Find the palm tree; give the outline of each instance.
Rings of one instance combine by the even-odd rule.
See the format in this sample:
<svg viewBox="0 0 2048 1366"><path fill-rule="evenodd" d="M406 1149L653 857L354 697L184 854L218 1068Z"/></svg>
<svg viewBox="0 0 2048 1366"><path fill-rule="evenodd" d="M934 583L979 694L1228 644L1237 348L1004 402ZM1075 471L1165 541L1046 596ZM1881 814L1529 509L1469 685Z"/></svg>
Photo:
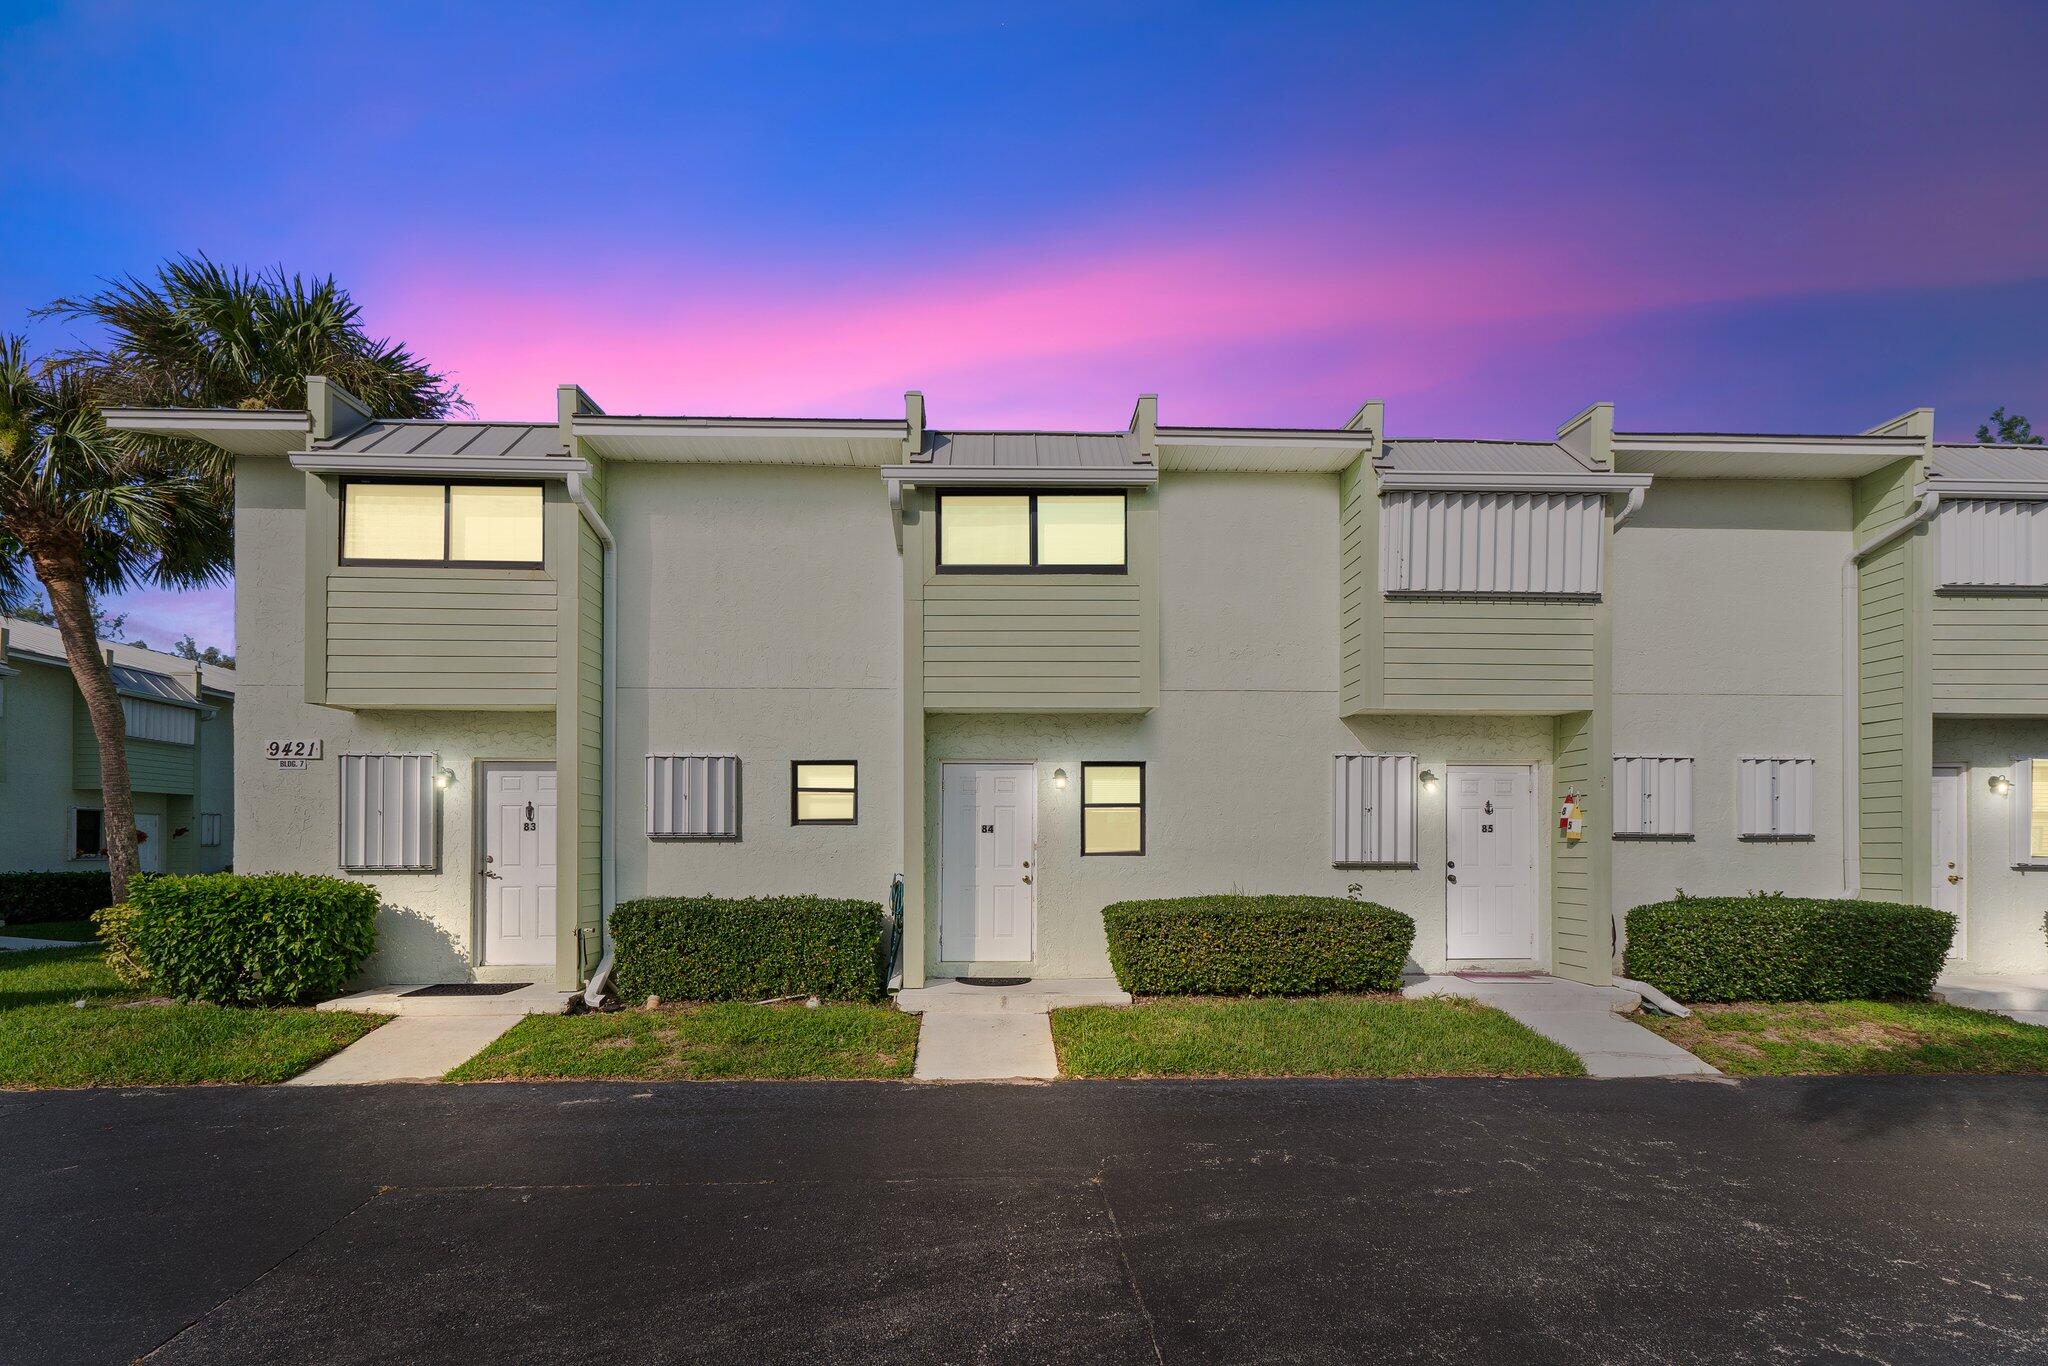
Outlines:
<svg viewBox="0 0 2048 1366"><path fill-rule="evenodd" d="M333 378L380 417L435 417L467 406L455 385L400 345L367 335L355 300L329 276L309 280L278 268L258 273L218 265L202 255L166 261L150 279L129 276L106 282L96 294L60 299L34 315L94 326L100 339L59 352L33 368L19 338L0 341L0 599L20 596L28 567L45 587L99 742L109 862L117 902L138 865L122 714L109 669L94 637L92 598L138 582L180 588L227 580L232 568L233 462L216 448L195 442L108 431L99 418L100 406L297 408L310 375Z"/></svg>
<svg viewBox="0 0 2048 1366"><path fill-rule="evenodd" d="M31 571L44 588L99 746L105 834L114 900L121 900L138 863L123 709L95 628L94 597L140 583L183 589L226 579L232 554L227 488L216 472L190 466L163 449L122 439L101 422L97 371L78 362L32 365L23 338L0 335L0 593L16 600L26 589L25 571Z"/></svg>

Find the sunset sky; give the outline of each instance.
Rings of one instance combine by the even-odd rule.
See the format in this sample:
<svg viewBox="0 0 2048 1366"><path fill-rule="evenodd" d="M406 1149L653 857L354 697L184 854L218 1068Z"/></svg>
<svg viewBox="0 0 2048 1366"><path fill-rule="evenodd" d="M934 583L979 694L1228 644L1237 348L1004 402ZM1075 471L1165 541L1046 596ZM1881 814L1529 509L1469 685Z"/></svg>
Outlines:
<svg viewBox="0 0 2048 1366"><path fill-rule="evenodd" d="M581 17L540 5L17 5L0 0L0 327L59 342L27 309L180 252L340 277L371 322L454 374L479 417L547 418L557 382L581 382L612 412L894 415L908 386L925 389L934 425L1121 427L1136 392L1156 390L1169 423L1336 424L1366 398L1385 398L1393 435L1542 437L1591 400L1613 399L1622 427L1851 431L1931 403L1943 437L1966 438L1994 404L2048 416L2048 4L1351 5L618 5ZM132 633L232 643L231 592L128 595Z"/></svg>

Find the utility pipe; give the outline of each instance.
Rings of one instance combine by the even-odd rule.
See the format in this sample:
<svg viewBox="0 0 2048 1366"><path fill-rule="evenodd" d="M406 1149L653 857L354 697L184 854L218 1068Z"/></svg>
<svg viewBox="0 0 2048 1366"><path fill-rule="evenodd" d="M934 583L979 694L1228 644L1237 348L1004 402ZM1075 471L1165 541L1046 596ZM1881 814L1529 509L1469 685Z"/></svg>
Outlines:
<svg viewBox="0 0 2048 1366"><path fill-rule="evenodd" d="M582 473L571 473L566 480L567 494L600 541L602 551L601 662L602 671L600 761L601 777L600 826L600 959L589 980L582 999L587 1007L599 1007L613 966L613 947L609 932L609 916L616 900L616 823L613 812L616 745L617 603L616 543L610 529L589 498Z"/></svg>
<svg viewBox="0 0 2048 1366"><path fill-rule="evenodd" d="M1928 490L1904 518L1855 549L1844 561L1841 582L1843 621L1842 669L1844 822L1843 829L1843 877L1846 896L1855 897L1860 893L1860 614L1858 567L1863 560L1894 543L1931 519L1939 508L1940 493Z"/></svg>

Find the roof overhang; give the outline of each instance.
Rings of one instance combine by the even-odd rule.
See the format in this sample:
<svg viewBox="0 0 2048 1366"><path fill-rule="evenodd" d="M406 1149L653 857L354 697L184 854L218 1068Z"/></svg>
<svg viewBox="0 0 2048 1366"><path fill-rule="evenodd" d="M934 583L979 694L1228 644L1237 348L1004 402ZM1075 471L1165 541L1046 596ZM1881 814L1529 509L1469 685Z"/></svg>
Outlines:
<svg viewBox="0 0 2048 1366"><path fill-rule="evenodd" d="M454 456L421 456L318 452L294 453L288 458L292 468L311 473L350 476L425 476L513 480L558 480L589 473L589 461L563 456L511 458L485 458Z"/></svg>
<svg viewBox="0 0 2048 1366"><path fill-rule="evenodd" d="M1942 478L1927 481L1917 485L1914 491L1917 498L1932 494L1942 499L1965 499L2007 501L2048 501L2048 481L1971 480Z"/></svg>
<svg viewBox="0 0 2048 1366"><path fill-rule="evenodd" d="M1155 434L1160 467L1180 471L1265 472L1340 472L1372 448L1373 432L1365 429L1278 429L1159 427Z"/></svg>
<svg viewBox="0 0 2048 1366"><path fill-rule="evenodd" d="M1610 452L1616 469L1646 472L1669 479L1855 479L1926 452L1926 442L1920 436L1727 434L1615 432Z"/></svg>
<svg viewBox="0 0 2048 1366"><path fill-rule="evenodd" d="M913 464L884 466L880 472L886 482L933 487L1101 486L1106 487L1137 487L1156 484L1160 472L1153 466L1106 467L1102 466L953 466Z"/></svg>
<svg viewBox="0 0 2048 1366"><path fill-rule="evenodd" d="M787 419L775 418L622 416L582 415L572 419L572 433L598 455L613 460L694 463L878 467L901 457L911 429L906 419Z"/></svg>
<svg viewBox="0 0 2048 1366"><path fill-rule="evenodd" d="M203 441L237 456L285 456L304 449L309 441L312 420L308 412L279 410L109 408L102 415L109 429L171 438Z"/></svg>
<svg viewBox="0 0 2048 1366"><path fill-rule="evenodd" d="M1504 473L1464 474L1393 470L1380 472L1378 480L1382 492L1421 491L1454 492L1555 493L1603 494L1648 489L1654 477L1648 474L1555 473Z"/></svg>

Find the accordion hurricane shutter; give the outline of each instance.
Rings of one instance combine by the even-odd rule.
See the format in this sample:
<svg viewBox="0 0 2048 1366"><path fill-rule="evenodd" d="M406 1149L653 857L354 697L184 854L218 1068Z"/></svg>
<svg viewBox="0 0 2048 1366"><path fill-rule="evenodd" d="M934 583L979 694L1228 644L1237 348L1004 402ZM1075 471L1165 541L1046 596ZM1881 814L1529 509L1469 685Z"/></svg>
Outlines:
<svg viewBox="0 0 2048 1366"><path fill-rule="evenodd" d="M1597 595L1601 590L1603 498L1589 494L1457 493L1420 491L1388 493L1381 501L1382 583L1387 592L1492 595Z"/></svg>
<svg viewBox="0 0 2048 1366"><path fill-rule="evenodd" d="M1650 838L1690 838L1693 834L1693 758L1677 756L1616 756L1612 762L1614 835Z"/></svg>
<svg viewBox="0 0 2048 1366"><path fill-rule="evenodd" d="M1812 758L1744 757L1738 761L1738 809L1742 839L1809 839L1813 837L1813 782L1816 762Z"/></svg>
<svg viewBox="0 0 2048 1366"><path fill-rule="evenodd" d="M433 755L345 754L340 757L341 809L341 864L351 871L425 871L437 867L437 803L433 780L436 763Z"/></svg>
<svg viewBox="0 0 2048 1366"><path fill-rule="evenodd" d="M656 838L738 839L740 832L740 761L736 756L650 755L647 760L647 834Z"/></svg>
<svg viewBox="0 0 2048 1366"><path fill-rule="evenodd" d="M1413 866L1416 862L1416 755L1347 754L1335 756L1333 776L1333 866Z"/></svg>

